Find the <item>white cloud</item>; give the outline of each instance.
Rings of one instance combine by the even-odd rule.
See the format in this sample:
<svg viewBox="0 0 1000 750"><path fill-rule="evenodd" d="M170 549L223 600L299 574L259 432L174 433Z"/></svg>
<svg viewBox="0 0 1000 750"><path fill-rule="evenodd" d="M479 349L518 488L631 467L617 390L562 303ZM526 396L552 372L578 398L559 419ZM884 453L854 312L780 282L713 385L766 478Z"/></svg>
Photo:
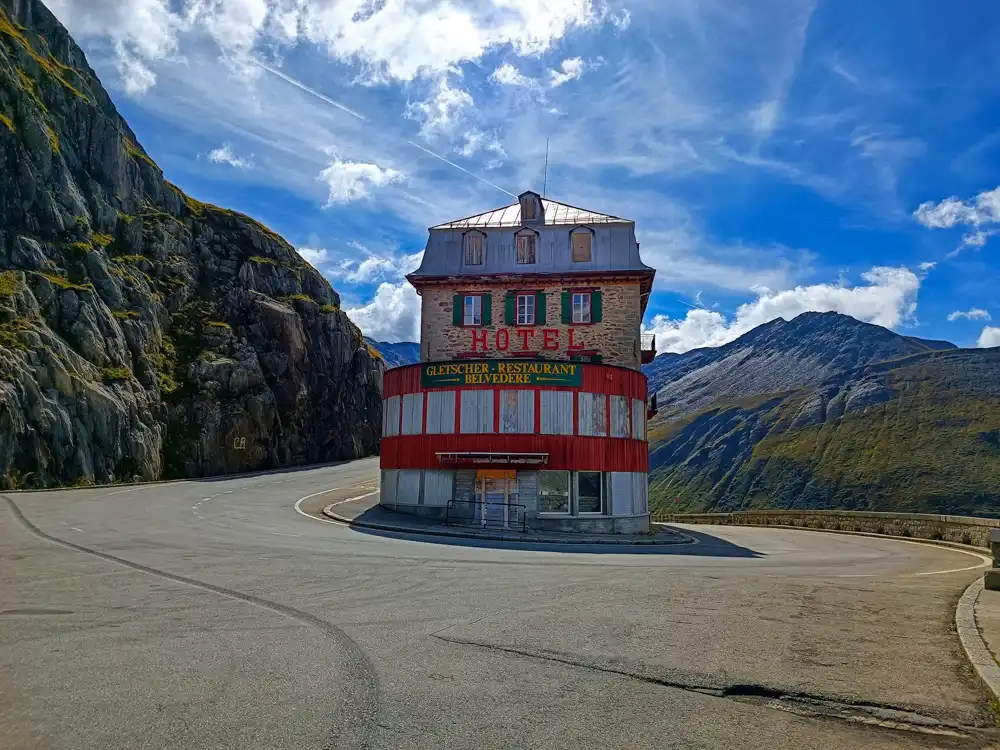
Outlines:
<svg viewBox="0 0 1000 750"><path fill-rule="evenodd" d="M490 76L491 81L500 85L530 87L538 84L533 78L523 75L516 67L509 63L504 63L495 69Z"/></svg>
<svg viewBox="0 0 1000 750"><path fill-rule="evenodd" d="M1000 347L1000 327L990 326L985 326L977 342L977 347L984 348Z"/></svg>
<svg viewBox="0 0 1000 750"><path fill-rule="evenodd" d="M778 120L780 109L780 102L774 100L770 100L762 103L750 113L751 123L754 131L758 133L770 133L774 128Z"/></svg>
<svg viewBox="0 0 1000 750"><path fill-rule="evenodd" d="M401 181L406 177L403 173L391 168L383 168L375 164L342 160L335 158L320 174L319 179L327 183L329 191L326 207L336 204L346 203L368 197L370 187L381 187Z"/></svg>
<svg viewBox="0 0 1000 750"><path fill-rule="evenodd" d="M957 252L967 247L981 248L986 244L989 237L998 232L1000 228L990 228L1000 223L1000 186L992 190L981 192L966 202L953 195L937 203L930 201L922 203L913 214L917 221L924 226L931 229L946 229L962 226L972 227L973 231L965 234Z"/></svg>
<svg viewBox="0 0 1000 750"><path fill-rule="evenodd" d="M411 255L389 256L372 254L365 248L366 256L361 260L351 259L343 260L337 269L330 272L332 276L340 278L349 283L360 284L368 284L380 281L399 281L407 274L419 267L423 254L423 250Z"/></svg>
<svg viewBox="0 0 1000 750"><path fill-rule="evenodd" d="M861 275L865 283L853 287L842 284L821 284L797 287L777 292L761 289L756 299L739 307L733 317L728 319L720 312L701 309L690 310L683 319L673 319L663 315L656 315L645 330L656 334L658 351L683 352L699 347L724 345L762 324L780 317L789 320L802 313L810 311L843 313L863 321L892 328L912 318L915 312L921 279L907 268L876 267Z"/></svg>
<svg viewBox="0 0 1000 750"><path fill-rule="evenodd" d="M990 313L986 309L973 308L967 311L954 311L947 316L947 321L952 322L964 318L970 320L992 320Z"/></svg>
<svg viewBox="0 0 1000 750"><path fill-rule="evenodd" d="M495 134L489 134L477 129L473 129L466 133L464 143L458 148L457 153L468 158L481 151L492 154L492 158L485 164L486 169L494 169L502 165L506 161L507 155L505 150Z"/></svg>
<svg viewBox="0 0 1000 750"><path fill-rule="evenodd" d="M627 29L630 26L632 18L630 11L627 9L623 9L620 13L616 14L612 13L608 17L613 26L620 31Z"/></svg>
<svg viewBox="0 0 1000 750"><path fill-rule="evenodd" d="M116 56L116 68L121 79L122 86L126 94L131 97L138 97L144 95L155 85L157 78L156 74L147 67L142 60L132 54L121 41L115 43Z"/></svg>
<svg viewBox="0 0 1000 750"><path fill-rule="evenodd" d="M321 0L161 0L51 0L52 9L77 38L102 37L122 44L126 53L148 70L153 63L174 53L183 38L206 36L214 42L224 60L232 64L247 62L252 51L265 48L283 49L305 41L314 44L340 63L360 65L371 80L410 81L422 75L439 75L463 62L479 60L489 50L508 45L519 55L543 53L571 30L606 22L620 24L620 19L595 10L594 0L557 0L548 3L535 0L486 0L476 3L455 3L448 0L395 0L391 2L328 2Z"/></svg>
<svg viewBox="0 0 1000 750"><path fill-rule="evenodd" d="M380 341L394 342L419 340L420 310L420 299L411 285L405 281L398 284L382 283L378 288L372 301L365 306L344 310L348 316L362 331L365 335Z"/></svg>
<svg viewBox="0 0 1000 750"><path fill-rule="evenodd" d="M212 162L220 164L227 164L238 169L251 169L254 165L252 158L246 158L238 157L229 143L213 150L209 153L208 157Z"/></svg>
<svg viewBox="0 0 1000 750"><path fill-rule="evenodd" d="M474 107L474 99L468 92L460 88L451 88L446 77L442 76L437 82L435 89L431 96L424 100L410 103L406 111L406 116L419 122L421 135L425 138L431 139L442 136L451 137L459 127L466 115Z"/></svg>
<svg viewBox="0 0 1000 750"><path fill-rule="evenodd" d="M318 248L300 247L296 250L302 258L315 268L319 268L329 260L329 252L324 248Z"/></svg>
<svg viewBox="0 0 1000 750"><path fill-rule="evenodd" d="M559 70L550 70L550 84L553 88L558 87L570 81L578 79L582 76L587 67L581 57L563 59Z"/></svg>
<svg viewBox="0 0 1000 750"><path fill-rule="evenodd" d="M920 263L918 267L920 271L929 271L936 267L937 263L930 261L926 261Z"/></svg>

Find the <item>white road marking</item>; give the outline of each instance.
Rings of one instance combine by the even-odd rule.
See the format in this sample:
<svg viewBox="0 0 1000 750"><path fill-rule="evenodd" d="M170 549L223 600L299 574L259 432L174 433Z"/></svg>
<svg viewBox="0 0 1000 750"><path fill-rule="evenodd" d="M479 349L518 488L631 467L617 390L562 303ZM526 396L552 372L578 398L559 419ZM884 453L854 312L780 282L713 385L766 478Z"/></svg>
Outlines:
<svg viewBox="0 0 1000 750"><path fill-rule="evenodd" d="M300 514L310 519L322 522L340 525L345 525L341 522L327 518L321 518L308 513L301 509L301 503L310 498L331 492L337 489L341 489L344 487L337 487L311 494L303 497L296 501L293 507ZM332 504L337 505L371 496L378 493L379 489L371 492L357 496Z"/></svg>
<svg viewBox="0 0 1000 750"><path fill-rule="evenodd" d="M71 527L72 530L83 533L82 532L82 529L75 527Z"/></svg>
<svg viewBox="0 0 1000 750"><path fill-rule="evenodd" d="M109 497L114 495L128 493L148 489L162 487L164 483L157 482L146 485L139 486L107 493L104 497ZM171 484L185 484L189 482L179 481L181 482L174 482Z"/></svg>
<svg viewBox="0 0 1000 750"><path fill-rule="evenodd" d="M940 549L943 548L971 556L979 558L981 562L976 565L959 568L933 571L916 573L910 574L916 576L923 576L943 574L966 571L989 566L992 564L992 557L972 551L939 545L935 545ZM926 546L926 543L904 540L896 540L905 543Z"/></svg>

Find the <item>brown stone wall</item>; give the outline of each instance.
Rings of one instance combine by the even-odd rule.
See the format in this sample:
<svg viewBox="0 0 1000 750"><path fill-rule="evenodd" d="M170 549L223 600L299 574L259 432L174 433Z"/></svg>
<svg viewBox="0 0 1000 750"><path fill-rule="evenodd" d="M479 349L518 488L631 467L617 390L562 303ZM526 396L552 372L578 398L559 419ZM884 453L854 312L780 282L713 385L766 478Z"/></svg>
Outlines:
<svg viewBox="0 0 1000 750"><path fill-rule="evenodd" d="M473 334L478 335L475 354L497 358L540 355L553 359L567 359L575 353L601 354L603 363L637 369L640 365L639 333L641 320L640 282L616 281L604 283L585 283L516 287L471 283L456 287L428 286L422 290L421 351L422 361L448 361L474 351ZM601 290L603 298L602 322L588 325L569 325L561 322L562 291L573 288ZM526 327L509 326L504 323L506 293L516 291L546 293L546 324ZM452 325L454 294L490 293L492 297L492 322L490 326L472 328ZM577 348L570 351L571 329L573 343ZM486 343L484 352L482 340L484 331ZM500 348L506 342L507 350Z"/></svg>

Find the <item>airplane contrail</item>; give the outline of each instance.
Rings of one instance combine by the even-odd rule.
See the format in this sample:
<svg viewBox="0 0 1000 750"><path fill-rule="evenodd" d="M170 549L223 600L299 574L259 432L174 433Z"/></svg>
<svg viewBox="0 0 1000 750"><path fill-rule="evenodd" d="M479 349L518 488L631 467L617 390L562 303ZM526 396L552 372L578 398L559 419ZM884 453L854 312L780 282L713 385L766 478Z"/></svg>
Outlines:
<svg viewBox="0 0 1000 750"><path fill-rule="evenodd" d="M309 87L297 80L256 60L252 60L255 65L296 87L360 120L368 122L368 118L340 103ZM409 145L482 182L512 197L518 197L509 191L451 161L429 149L401 136L394 136Z"/></svg>

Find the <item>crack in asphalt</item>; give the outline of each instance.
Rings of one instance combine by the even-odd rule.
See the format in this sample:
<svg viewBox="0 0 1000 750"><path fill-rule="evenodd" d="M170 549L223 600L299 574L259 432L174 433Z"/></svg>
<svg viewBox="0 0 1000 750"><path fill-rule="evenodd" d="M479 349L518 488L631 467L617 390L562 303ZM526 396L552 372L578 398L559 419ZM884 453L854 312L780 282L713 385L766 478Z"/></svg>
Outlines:
<svg viewBox="0 0 1000 750"><path fill-rule="evenodd" d="M440 634L446 627L429 635L435 639L455 645L468 646L612 674L656 685L783 711L806 717L837 720L880 728L934 736L939 741L943 740L955 742L954 747L996 747L982 744L986 740L996 742L998 733L983 728L951 723L907 707L864 701L854 701L833 697L786 690L753 683L737 683L726 685L677 680L631 671L627 668L595 664L569 654L544 650L535 650L449 637Z"/></svg>
<svg viewBox="0 0 1000 750"><path fill-rule="evenodd" d="M41 530L26 518L16 503L5 495L0 495L15 518L28 532L45 541L144 573L203 590L269 610L319 630L336 644L343 666L339 676L347 683L342 691L338 720L331 729L323 748L366 748L372 746L372 731L377 725L380 692L378 676L371 662L354 640L341 629L316 616L293 607L206 582L154 568L55 537Z"/></svg>

